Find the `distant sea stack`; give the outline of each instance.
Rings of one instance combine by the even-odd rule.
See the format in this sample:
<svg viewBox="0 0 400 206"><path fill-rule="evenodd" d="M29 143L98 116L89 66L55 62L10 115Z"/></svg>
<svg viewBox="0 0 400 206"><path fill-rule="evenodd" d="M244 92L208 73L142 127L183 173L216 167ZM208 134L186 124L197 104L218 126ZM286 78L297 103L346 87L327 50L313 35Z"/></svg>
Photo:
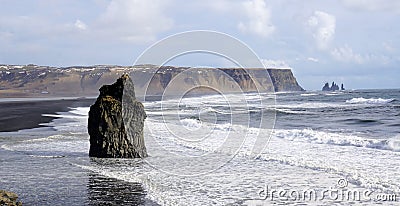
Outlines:
<svg viewBox="0 0 400 206"><path fill-rule="evenodd" d="M333 81L330 87L329 84L330 83L325 83L325 84L322 89L322 91L334 91L339 90L339 86L334 82ZM345 90L344 86L342 83L341 86L340 90Z"/></svg>
<svg viewBox="0 0 400 206"><path fill-rule="evenodd" d="M188 67L159 66L151 65L121 66L106 65L62 67L64 68L32 65L0 65L0 97L15 97L60 96L65 97L69 96L78 97L98 96L99 89L102 85L111 84L124 73L128 73L135 84L136 97L142 99L147 88L152 89L152 93L161 94L173 78L185 71L185 75L180 75L180 82L173 82L187 88L200 84L207 85L221 91L231 91L235 84L239 84L244 92L253 92L258 90L250 82L248 76L244 70L240 68L205 68L201 69ZM254 73L259 83L270 91L280 92L283 91L302 91L304 90L298 83L290 69L267 69L267 73L264 68L248 68L247 71ZM152 81L150 85L145 81L152 77ZM221 72L228 74L220 76ZM156 73L154 68L158 69Z"/></svg>
<svg viewBox="0 0 400 206"><path fill-rule="evenodd" d="M128 74L123 74L113 85L105 85L100 88L100 93L94 105L90 106L88 125L88 130L90 137L90 145L89 156L91 157L110 158L140 158L147 157L146 147L145 147L143 131L146 115L143 104L136 100L133 82Z"/></svg>

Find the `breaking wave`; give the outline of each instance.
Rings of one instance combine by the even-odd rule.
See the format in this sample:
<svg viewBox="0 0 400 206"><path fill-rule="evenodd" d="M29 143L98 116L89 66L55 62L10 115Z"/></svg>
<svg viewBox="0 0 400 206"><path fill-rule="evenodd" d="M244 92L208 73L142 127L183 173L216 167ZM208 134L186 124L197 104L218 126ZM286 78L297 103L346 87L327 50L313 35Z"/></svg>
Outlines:
<svg viewBox="0 0 400 206"><path fill-rule="evenodd" d="M365 98L359 97L361 98L353 98L349 100L346 100L346 103L353 104L384 104L389 103L395 100L396 99L391 99L375 98Z"/></svg>
<svg viewBox="0 0 400 206"><path fill-rule="evenodd" d="M311 129L295 129L291 130L274 130L274 136L280 138L292 141L307 142L311 143L324 144L336 145L341 146L349 146L362 147L376 149L387 150L398 151L400 142L400 139L394 142L390 142L389 140L383 139L370 139L363 137L358 136L349 134L343 134L330 132L320 131L315 131Z"/></svg>

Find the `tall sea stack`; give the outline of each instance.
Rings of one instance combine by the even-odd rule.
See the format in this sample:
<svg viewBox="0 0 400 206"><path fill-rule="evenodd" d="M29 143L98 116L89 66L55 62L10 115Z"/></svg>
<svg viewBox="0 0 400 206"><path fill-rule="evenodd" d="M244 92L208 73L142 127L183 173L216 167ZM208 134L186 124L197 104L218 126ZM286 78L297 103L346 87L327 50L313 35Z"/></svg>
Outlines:
<svg viewBox="0 0 400 206"><path fill-rule="evenodd" d="M126 74L123 74L113 85L105 85L100 88L100 93L94 105L90 106L88 125L88 130L90 137L90 146L89 155L90 157L113 158L140 158L147 157L147 154L144 141L143 129L146 116L143 104L136 100L134 86L130 77Z"/></svg>

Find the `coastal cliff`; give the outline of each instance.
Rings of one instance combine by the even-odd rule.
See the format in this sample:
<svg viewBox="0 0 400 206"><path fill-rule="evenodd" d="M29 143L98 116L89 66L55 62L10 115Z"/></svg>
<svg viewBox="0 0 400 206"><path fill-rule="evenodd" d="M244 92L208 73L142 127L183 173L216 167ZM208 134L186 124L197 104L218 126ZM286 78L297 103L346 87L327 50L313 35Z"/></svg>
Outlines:
<svg viewBox="0 0 400 206"><path fill-rule="evenodd" d="M144 65L127 67L121 66L91 66L85 67L79 66L59 68L53 67L30 65L0 65L0 97L64 96L79 97L94 97L99 94L98 89L105 84L111 84L124 73L128 73L135 84L136 93L138 98L143 97L144 92L156 95L161 95L167 86L172 91L185 87L192 87L198 85L207 85L218 90L228 92L237 91L237 84L243 92L257 91L257 87L262 86L267 91L277 92L284 91L302 91L303 89L296 80L290 69L266 69L253 68L244 70L239 68L197 68L165 66L161 67L154 73L156 66L152 65ZM255 77L256 81L251 78L249 73ZM170 84L172 79L174 84ZM208 92L205 88L204 93ZM269 79L266 70L270 76Z"/></svg>
<svg viewBox="0 0 400 206"><path fill-rule="evenodd" d="M268 72L272 81L274 86L274 90L277 92L284 91L304 91L304 90L298 83L291 70L289 69L268 69Z"/></svg>

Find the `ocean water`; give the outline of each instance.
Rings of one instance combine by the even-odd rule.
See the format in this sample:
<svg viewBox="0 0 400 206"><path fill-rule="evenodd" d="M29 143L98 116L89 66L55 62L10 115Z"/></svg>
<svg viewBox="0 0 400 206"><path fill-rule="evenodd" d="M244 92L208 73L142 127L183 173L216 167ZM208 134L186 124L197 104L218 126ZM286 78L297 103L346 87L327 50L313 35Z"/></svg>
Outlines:
<svg viewBox="0 0 400 206"><path fill-rule="evenodd" d="M368 205L389 205L400 204L400 90L355 90L353 91L321 92L317 91L268 94L243 94L215 95L158 101L143 102L148 116L145 123L145 142L150 157L143 159L100 159L88 157L89 141L86 128L89 108L79 107L53 116L60 117L49 123L47 127L0 134L1 187L19 193L22 201L34 205L88 205L111 204L146 205L345 205L353 204Z"/></svg>

